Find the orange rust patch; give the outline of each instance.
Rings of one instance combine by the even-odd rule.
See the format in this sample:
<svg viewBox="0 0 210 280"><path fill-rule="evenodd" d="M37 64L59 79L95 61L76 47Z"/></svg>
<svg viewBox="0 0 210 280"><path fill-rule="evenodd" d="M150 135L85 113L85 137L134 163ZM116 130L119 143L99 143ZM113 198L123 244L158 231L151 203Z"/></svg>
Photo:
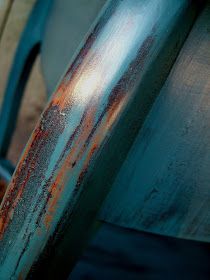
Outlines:
<svg viewBox="0 0 210 280"><path fill-rule="evenodd" d="M81 125L81 128L78 135L75 136L75 142L73 142L73 146L71 148L70 152L64 162L53 184L49 191L50 193L50 201L48 206L48 210L45 218L44 221L46 228L49 229L53 216L53 214L55 211L57 204L62 192L63 192L65 177L66 173L73 169L76 164L77 161L82 157L85 147L85 143L93 128L94 124L95 115L96 111L96 107L93 108L93 109L86 113L86 115Z"/></svg>
<svg viewBox="0 0 210 280"><path fill-rule="evenodd" d="M76 164L76 162L80 160L84 154L84 153L87 148L90 150L88 153L78 178L77 187L81 183L91 160L96 151L101 144L107 131L113 123L122 107L126 95L122 94L115 95L111 101L107 110L107 119L106 121L102 119L101 123L99 123L97 129L97 133L93 133L91 141L92 145L88 148L86 144L88 138L94 128L94 126L97 108L97 103L91 110L87 111L84 119L81 124L79 132L75 135L75 139L72 140L73 145L70 150L70 152L67 156L50 190L50 200L48 204L48 210L44 222L46 227L49 229L51 223L53 218L53 214L56 209L58 201L63 191L65 181L67 174L73 169Z"/></svg>
<svg viewBox="0 0 210 280"><path fill-rule="evenodd" d="M51 197L50 201L48 205L48 213L45 218L44 222L46 227L49 229L49 228L52 221L54 211L55 212L58 201L63 191L65 178L65 174L68 172L68 174L73 167L68 163L72 162L72 153L70 153L66 159L64 164L63 165L52 186L50 191L51 195ZM93 157L93 156L100 145L102 141L104 133L103 135L102 131L106 128L106 123L103 123L98 129L97 134L92 137L94 138L90 141L93 142L92 146L88 149L90 150L87 156L83 165L82 171L80 173L78 177L77 183L77 187L81 182L82 181L90 162ZM84 152L84 146L83 149L80 149L78 155L77 160L79 160L82 156ZM80 143L79 139L78 141L78 145ZM74 147L74 152L76 148L77 147Z"/></svg>
<svg viewBox="0 0 210 280"><path fill-rule="evenodd" d="M18 277L18 280L24 280L23 273L20 273Z"/></svg>
<svg viewBox="0 0 210 280"><path fill-rule="evenodd" d="M1 205L0 216L0 239L3 239L3 234L9 223L17 206L18 203L21 198L26 185L29 179L37 164L37 155L39 152L39 148L48 138L50 132L42 129L42 123L40 122L37 126L26 148L19 164L17 168L6 195ZM21 183L17 184L17 180L22 177ZM30 154L31 151L33 151L32 156ZM23 173L23 176L20 174ZM50 107L47 108L50 109Z"/></svg>

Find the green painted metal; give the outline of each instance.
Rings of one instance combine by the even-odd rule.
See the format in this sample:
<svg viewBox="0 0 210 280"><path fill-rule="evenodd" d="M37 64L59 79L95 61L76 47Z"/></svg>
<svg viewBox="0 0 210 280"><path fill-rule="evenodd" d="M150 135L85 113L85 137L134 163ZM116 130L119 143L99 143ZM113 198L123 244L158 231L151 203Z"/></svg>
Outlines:
<svg viewBox="0 0 210 280"><path fill-rule="evenodd" d="M70 270L76 259L81 252L100 206L112 184L113 180L152 104L180 48L195 15L194 6L190 0L113 0L108 2L75 57L70 67L42 115L21 158L0 208L0 277L4 280L9 279L26 278L27 274L41 273L44 260L48 259L48 270L52 269L58 258L60 262L59 272ZM182 18L184 22L182 32L177 32L177 26Z"/></svg>

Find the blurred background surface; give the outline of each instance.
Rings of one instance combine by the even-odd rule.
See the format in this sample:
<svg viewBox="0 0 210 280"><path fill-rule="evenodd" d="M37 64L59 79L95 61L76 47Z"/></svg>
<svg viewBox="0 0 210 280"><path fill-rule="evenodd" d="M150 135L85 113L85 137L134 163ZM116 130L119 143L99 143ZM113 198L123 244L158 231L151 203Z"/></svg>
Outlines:
<svg viewBox="0 0 210 280"><path fill-rule="evenodd" d="M10 69L20 37L35 2L35 0L0 0L0 105L2 102L3 97ZM16 128L8 155L8 159L15 165L17 162L21 152L25 145L33 129L38 118L44 107L46 101L45 86L41 73L40 57L38 56L34 65L28 82L26 88L23 101L18 119Z"/></svg>

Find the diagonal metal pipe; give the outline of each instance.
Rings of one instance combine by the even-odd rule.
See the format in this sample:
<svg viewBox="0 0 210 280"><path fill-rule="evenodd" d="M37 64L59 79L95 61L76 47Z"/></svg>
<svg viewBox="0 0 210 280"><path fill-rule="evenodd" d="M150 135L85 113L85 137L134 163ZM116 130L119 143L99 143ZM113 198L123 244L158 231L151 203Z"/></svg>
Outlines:
<svg viewBox="0 0 210 280"><path fill-rule="evenodd" d="M0 208L0 279L25 279L35 261L41 264L47 249L51 250L49 254L48 271L56 262L60 264L59 271L66 271L74 262L81 252L102 201L110 188L115 175L149 110L165 79L197 12L195 1L185 0L112 0L107 3L75 57L65 76L60 84L42 115L29 141L15 172ZM52 251L55 246L60 254L59 258ZM69 255L71 260L66 261Z"/></svg>

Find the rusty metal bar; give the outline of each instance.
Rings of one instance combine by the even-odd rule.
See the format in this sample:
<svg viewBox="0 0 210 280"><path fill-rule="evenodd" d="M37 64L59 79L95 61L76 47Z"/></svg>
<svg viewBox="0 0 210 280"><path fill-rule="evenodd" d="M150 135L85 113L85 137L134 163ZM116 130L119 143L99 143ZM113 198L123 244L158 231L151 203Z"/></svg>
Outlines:
<svg viewBox="0 0 210 280"><path fill-rule="evenodd" d="M187 33L195 15L195 6L188 0L114 0L108 2L75 58L44 112L29 141L16 170L0 208L0 279L21 279L25 278L34 262L38 260L46 245L57 238L59 232L67 225L80 242L74 244L80 253L82 244L94 219L100 204L103 200L121 163L126 155L128 149L152 104L160 85L168 71ZM70 246L69 254L77 255ZM181 24L181 30L177 30L177 24ZM68 241L71 245L71 234ZM163 47L169 42L166 48Z"/></svg>

